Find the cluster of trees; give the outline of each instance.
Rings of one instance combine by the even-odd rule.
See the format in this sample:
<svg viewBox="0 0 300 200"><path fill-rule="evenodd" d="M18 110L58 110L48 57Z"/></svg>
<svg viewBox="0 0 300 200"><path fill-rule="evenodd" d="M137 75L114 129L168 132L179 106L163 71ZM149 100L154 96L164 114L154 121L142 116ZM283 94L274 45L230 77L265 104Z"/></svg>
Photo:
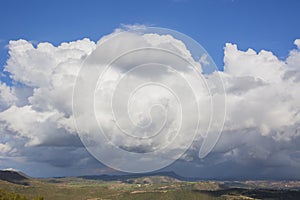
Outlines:
<svg viewBox="0 0 300 200"><path fill-rule="evenodd" d="M11 192L7 191L3 189L0 189L0 200L44 200L44 198L42 197L37 197L33 199L29 199L28 197L24 196Z"/></svg>

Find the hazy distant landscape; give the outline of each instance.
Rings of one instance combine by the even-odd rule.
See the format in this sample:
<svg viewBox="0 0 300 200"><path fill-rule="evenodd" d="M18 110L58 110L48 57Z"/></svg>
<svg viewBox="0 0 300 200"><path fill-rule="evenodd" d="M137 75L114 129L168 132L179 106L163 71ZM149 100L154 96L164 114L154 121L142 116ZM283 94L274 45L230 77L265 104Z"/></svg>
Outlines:
<svg viewBox="0 0 300 200"><path fill-rule="evenodd" d="M76 177L46 178L41 179L31 178L21 173L10 171L0 171L0 200L12 199L57 200L63 200L67 199L78 200L91 200L110 199L115 200L128 199L161 199L165 200L178 199L254 199L300 199L300 181L194 181L192 182L180 180L173 177L177 175L173 173L161 173L146 175L94 176ZM14 198L5 198L5 194L7 196L11 195Z"/></svg>

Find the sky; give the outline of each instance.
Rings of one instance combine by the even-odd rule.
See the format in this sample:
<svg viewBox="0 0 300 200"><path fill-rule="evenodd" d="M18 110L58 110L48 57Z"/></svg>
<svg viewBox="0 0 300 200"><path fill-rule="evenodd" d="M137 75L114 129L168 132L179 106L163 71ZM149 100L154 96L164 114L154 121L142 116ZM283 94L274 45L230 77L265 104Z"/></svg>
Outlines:
<svg viewBox="0 0 300 200"><path fill-rule="evenodd" d="M22 38L34 42L50 42L57 45L63 42L72 41L87 37L94 41L99 40L102 36L110 33L122 24L142 24L173 29L190 36L202 45L214 59L218 67L223 68L223 49L226 42L238 44L241 49L253 48L257 51L264 49L270 50L279 57L285 58L299 34L298 20L300 16L299 11L299 0L282 1L273 1L269 0L263 1L256 0L252 1L219 0L215 1L169 0L141 1L137 0L123 1L68 1L33 1L7 1L2 1L0 22L1 26L1 36L0 40L3 47L11 40ZM1 65L5 64L7 49L1 48Z"/></svg>
<svg viewBox="0 0 300 200"><path fill-rule="evenodd" d="M300 2L295 0L287 1L254 1L234 0L204 1L181 0L127 1L10 1L2 0L0 10L0 74L0 169L11 168L23 171L30 175L39 177L113 173L117 172L101 163L86 150L77 134L80 130L74 128L72 114L72 94L76 76L84 59L92 53L104 59L110 56L109 52L116 52L115 45L104 47L105 57L97 49L97 42L112 37L124 27L152 26L173 29L189 36L204 47L216 64L220 76L224 81L226 96L226 115L224 128L218 142L212 151L203 159L198 158L198 150L203 138L198 138L188 151L172 165L165 167L162 171L173 171L183 176L210 179L299 179L300 159L300 95L296 92L300 90L300 25ZM119 49L119 53L131 46L149 45L171 49L194 62L189 56L188 49L180 45L182 41L171 38L149 36L141 37L121 34L120 39L124 45ZM184 91L186 86L177 82L174 73L156 77L157 81L169 80L167 83ZM139 144L123 139L126 148L135 151L145 151L154 146L146 147L144 143ZM97 98L105 100L104 94L110 94L112 85L106 81ZM98 117L109 125L105 128L115 134L109 123L111 119L101 112ZM129 80L130 85L143 80L144 72L140 72ZM122 74L124 69L118 67L107 74L110 80L117 74ZM197 102L206 113L207 103L204 98L203 102ZM188 122L183 128L188 135L192 125ZM173 58L166 56L159 62L174 62ZM181 73L192 77L190 70L184 69ZM177 150L182 148L182 143L178 142L173 147ZM170 98L165 92L158 93L159 97ZM182 105L189 104L190 99L182 98ZM212 73L207 79L216 81L216 76ZM153 121L161 121L159 111ZM107 107L100 103L99 108L106 111ZM85 108L87 104L80 102L78 106ZM170 108L175 103L170 99ZM105 154L110 155L110 151L104 150ZM148 53L143 56L153 58ZM122 92L130 91L125 87ZM221 117L221 108L217 116ZM117 106L123 102L116 101ZM124 61L123 66L130 64ZM206 95L199 91L199 95ZM217 95L221 91L214 91Z"/></svg>

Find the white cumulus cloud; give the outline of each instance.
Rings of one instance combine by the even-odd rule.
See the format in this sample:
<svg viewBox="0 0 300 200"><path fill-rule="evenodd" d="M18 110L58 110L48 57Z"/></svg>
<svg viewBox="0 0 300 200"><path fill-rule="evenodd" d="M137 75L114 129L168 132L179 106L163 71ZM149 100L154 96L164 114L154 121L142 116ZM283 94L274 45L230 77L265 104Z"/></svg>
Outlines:
<svg viewBox="0 0 300 200"><path fill-rule="evenodd" d="M9 41L9 57L4 70L8 72L12 80L11 84L0 83L0 161L8 165L15 163L22 165L18 169L26 169L26 164L34 162L36 166L47 165L45 169L56 173L60 166L62 171L66 168L71 167L67 162L75 165L71 168L86 168L86 164L94 167L98 165L85 151L76 133L72 112L72 95L75 82L82 63L92 53L90 65L93 65L93 54L99 61L99 56L104 59L109 59L129 49L145 46L153 46L166 48L176 52L198 66L207 63L206 57L199 58L199 62L194 61L183 42L166 35L162 36L153 34L145 35L144 37L128 34L108 46L101 52L95 52L96 46L116 35L118 31L102 38L96 43L87 39L62 44L56 47L49 43L40 43L36 47L26 40ZM249 49L245 51L239 50L237 45L228 43L224 49L224 71L219 73L224 82L226 94L226 107L227 113L223 133L217 145L209 156L202 160L198 158L198 151L202 141L201 137L174 167L180 174L207 177L224 176L217 171L227 168L228 177L243 176L252 176L251 171L258 177L271 177L275 172L278 177L292 177L286 170L294 172L300 169L300 62L300 40L296 39L294 44L298 47L292 50L285 60L278 59L272 52L264 50L259 52ZM107 73L103 84L98 88L96 95L99 99L106 100L120 74L132 64L153 59L159 56L154 53L141 54L138 60L121 60L115 68ZM145 99L145 105L136 103L136 107L132 107L135 114L131 119L142 126L149 122L149 113L143 113L145 106L150 106L153 101L162 101L166 107L172 108L176 103L175 99L168 101L163 100L169 98L168 94L158 90L154 92L148 87L148 93L153 92L152 99ZM135 82L140 82L148 77L154 77L158 80L163 80L174 86L185 93L183 83L174 78L173 74L166 76L153 76L150 71L144 71L129 77L128 85L121 88L123 92L119 97L125 97L126 90L133 87ZM135 151L141 151L148 146L148 150L159 146L159 141L137 143L118 136L117 130L111 129L111 139L118 144L123 143L127 149L131 148ZM113 119L106 115L106 105L101 102L96 102L95 107L105 112L97 113L106 123L104 128L109 129ZM164 114L159 108L150 113L154 124L153 129L161 122ZM171 117L168 122L170 130L175 128L177 122ZM199 100L201 107L206 108L208 99ZM84 92L82 98L82 110L87 105ZM192 78L188 69L182 69L181 73ZM197 92L197 96L206 95L201 86ZM172 61L171 57L165 57L156 62ZM184 129L188 135L191 127L187 122ZM204 110L203 121L209 114L209 110ZM138 92L132 100L143 98ZM183 103L189 104L189 97L185 96ZM187 165L192 169L187 172L182 169ZM121 105L123 99L118 99L115 105ZM121 121L127 128L131 128L126 121ZM215 74L209 74L206 78L213 79ZM173 109L173 117L175 118L177 110ZM202 174L205 169L208 175ZM177 148L181 148L179 140ZM182 164L183 160L189 164Z"/></svg>

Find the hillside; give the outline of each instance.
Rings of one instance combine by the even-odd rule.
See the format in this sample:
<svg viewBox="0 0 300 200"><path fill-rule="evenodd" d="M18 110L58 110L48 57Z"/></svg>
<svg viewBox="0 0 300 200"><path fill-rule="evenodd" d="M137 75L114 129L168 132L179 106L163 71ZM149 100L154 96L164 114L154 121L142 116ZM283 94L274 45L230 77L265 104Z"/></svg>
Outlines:
<svg viewBox="0 0 300 200"><path fill-rule="evenodd" d="M24 196L30 199L63 200L67 199L78 200L93 200L108 199L117 200L136 199L140 200L149 199L160 199L164 200L181 199L197 200L200 199L227 199L229 200L238 199L300 199L300 181L197 181L191 182L177 179L175 173L170 173L140 174L113 176L106 175L94 176L72 177L50 178L39 179L31 178L19 172L5 171L1 171L0 190L7 194ZM25 180L28 184L19 184Z"/></svg>
<svg viewBox="0 0 300 200"><path fill-rule="evenodd" d="M17 184L28 185L29 176L26 175L20 172L18 172L10 170L0 170L0 180L2 180L13 183Z"/></svg>

